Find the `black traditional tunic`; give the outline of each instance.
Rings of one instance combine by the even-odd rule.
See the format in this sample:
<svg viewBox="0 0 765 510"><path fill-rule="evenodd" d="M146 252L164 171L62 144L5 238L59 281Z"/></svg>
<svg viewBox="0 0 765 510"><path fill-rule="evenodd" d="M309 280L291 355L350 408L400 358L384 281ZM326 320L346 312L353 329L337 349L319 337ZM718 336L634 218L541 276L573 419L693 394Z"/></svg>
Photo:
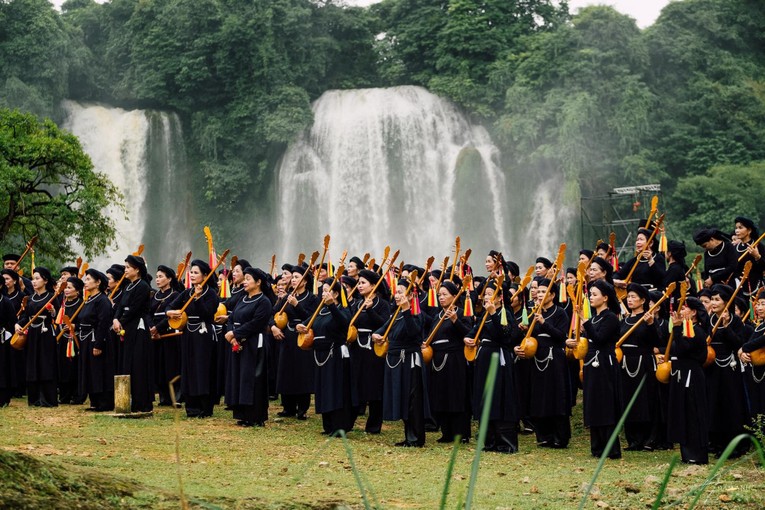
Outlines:
<svg viewBox="0 0 765 510"><path fill-rule="evenodd" d="M671 367L667 429L667 441L679 443L681 447L682 461L707 464L707 454L709 419L705 378L703 366L707 351L705 340L707 336L705 329L698 324L694 324L694 338L689 338L684 336L680 325L674 327L673 340L670 353Z"/></svg>
<svg viewBox="0 0 765 510"><path fill-rule="evenodd" d="M188 417L202 417L211 416L214 404L212 397L216 391L216 352L218 339L213 326L213 318L219 303L218 296L211 287L206 286L201 296L192 300L186 310L188 321L181 337L181 390L186 397L186 409ZM196 290L192 287L179 294L169 306L169 310L180 310Z"/></svg>
<svg viewBox="0 0 765 510"><path fill-rule="evenodd" d="M14 326L16 319L16 312L10 300L7 296L0 294L0 408L8 405L17 385L16 367L14 361L10 340L14 331Z"/></svg>
<svg viewBox="0 0 765 510"><path fill-rule="evenodd" d="M665 258L659 253L653 253L650 258L644 258L641 256L636 268L632 275L631 282L636 283L651 289L661 289L664 282L665 274ZM633 257L621 266L619 270L614 275L614 279L619 280L624 280L632 269L638 257ZM648 263L653 260L652 264Z"/></svg>
<svg viewBox="0 0 765 510"><path fill-rule="evenodd" d="M733 245L726 240L722 242L719 246L711 251L705 251L704 256L704 269L702 276L704 279L711 278L713 284L724 283L728 280L735 271L738 263L736 251Z"/></svg>
<svg viewBox="0 0 765 510"><path fill-rule="evenodd" d="M765 384L762 383L765 378L765 366L755 366L751 364L747 364L745 368L745 381L749 403L749 415L751 420L760 414L765 414ZM750 338L741 348L743 352L750 353L754 351L765 347L765 321L756 326Z"/></svg>
<svg viewBox="0 0 765 510"><path fill-rule="evenodd" d="M712 338L711 346L715 351L715 360L705 371L710 417L710 447L715 451L722 451L735 436L743 432L748 416L744 387L743 368L737 356L737 352L744 342L744 326L740 318L734 315L727 327L720 326ZM710 332L717 321L717 315L713 313L710 317Z"/></svg>
<svg viewBox="0 0 765 510"><path fill-rule="evenodd" d="M50 308L45 310L32 323L29 327L25 349L27 353L26 362L26 379L29 393L28 398L30 405L38 405L47 407L57 406L56 387L58 375L55 334L53 320L57 311L52 303ZM16 323L23 327L39 311L43 309L53 296L53 292L47 291L42 294L32 294L29 298L27 306Z"/></svg>
<svg viewBox="0 0 765 510"><path fill-rule="evenodd" d="M430 365L429 394L430 409L434 413L460 413L469 411L470 395L468 394L467 363L464 354L464 339L471 328L470 319L464 317L458 306L456 322L445 319L431 343L433 350L433 357ZM434 328L445 312L441 310L433 319Z"/></svg>
<svg viewBox="0 0 765 510"><path fill-rule="evenodd" d="M79 360L80 350L76 342L74 342L65 323L58 326L57 336L63 329L63 333L57 343L57 356L59 380L59 401L64 404L77 403L81 404L84 400L77 395L78 385ZM71 318L83 302L81 297L77 296L74 300L63 302L64 312L67 317ZM76 328L79 321L79 316L72 321ZM68 358L67 353L70 346L71 343L71 350L72 356Z"/></svg>
<svg viewBox="0 0 765 510"><path fill-rule="evenodd" d="M307 290L295 297L298 301L297 306L287 305L285 312L288 317L288 325L283 331L282 350L280 354L277 378L277 392L283 395L297 395L314 393L315 375L315 364L312 352L300 349L297 344L298 335L294 327L312 315L318 305L319 300L317 296ZM281 306L277 301L276 310Z"/></svg>
<svg viewBox="0 0 765 510"><path fill-rule="evenodd" d="M388 335L389 347L385 357L385 367L383 405L383 419L389 421L404 420L405 430L405 443L415 446L422 446L425 441L425 432L424 421L430 414L422 366L421 345L423 341L423 315L412 315L410 309L397 315ZM374 332L384 336L389 320Z"/></svg>
<svg viewBox="0 0 765 510"><path fill-rule="evenodd" d="M553 303L550 308L542 312L544 319L544 324L537 323L533 335L537 340L538 346L535 356L531 361L530 380L531 390L529 406L529 413L532 418L560 416L568 416L571 405L569 401L570 391L566 365L565 350L565 343L570 321L564 310Z"/></svg>
<svg viewBox="0 0 765 510"><path fill-rule="evenodd" d="M112 324L112 306L107 296L102 292L88 299L78 316L78 337L80 342L79 383L79 392L90 396L91 406L100 410L111 410L114 406L114 400L113 396L114 386L116 347L113 337L109 334ZM102 354L95 356L93 352L94 348L100 350Z"/></svg>
<svg viewBox="0 0 765 510"><path fill-rule="evenodd" d="M120 323L125 333L121 339L121 344L119 366L120 373L130 375L131 392L131 411L136 412L147 412L152 410L154 397L154 376L153 347L150 335L151 319L150 321L151 288L145 280L139 278L126 286L115 313L115 317Z"/></svg>
<svg viewBox="0 0 765 510"><path fill-rule="evenodd" d="M241 347L239 351L231 354L226 377L226 401L234 410L234 418L248 422L261 424L268 418L268 384L267 377L268 371L267 356L265 346L265 337L272 311L271 301L262 293L252 297L243 294L236 301L235 308L229 312L228 327ZM229 342L224 342L228 347L232 351Z"/></svg>
<svg viewBox="0 0 765 510"><path fill-rule="evenodd" d="M615 344L619 337L620 325L618 317L611 311L607 309L584 323L585 330L589 346L584 362L583 386L584 400L584 420L586 426L615 426L619 419L622 411L622 405L620 397L620 376L614 353Z"/></svg>
<svg viewBox="0 0 765 510"><path fill-rule="evenodd" d="M621 346L623 356L621 366L621 398L624 403L629 402L645 374L646 380L625 422L625 435L630 449L641 449L645 447L651 434L650 426L655 408L654 403L658 398L658 382L655 376L656 366L652 348L659 346L659 340L655 324L648 325L644 320L624 342ZM625 317L621 324L620 337L634 326L643 315L643 314Z"/></svg>
<svg viewBox="0 0 765 510"><path fill-rule="evenodd" d="M324 432L331 433L339 429L349 431L352 426L355 415L353 409L359 404L356 389L351 387L351 364L349 351L346 342L351 316L348 309L332 304L322 308L313 325L314 340L313 355L316 366L315 375L315 413L323 415Z"/></svg>
<svg viewBox="0 0 765 510"><path fill-rule="evenodd" d="M169 388L169 382L181 373L180 364L180 335L153 340L155 385L160 397L159 405L172 405ZM157 291L152 297L150 307L153 328L155 327L159 336L176 332L169 327L166 314L169 304L177 297L178 292L169 287L166 291ZM178 394L180 384L175 384L176 399L181 398Z"/></svg>
<svg viewBox="0 0 765 510"><path fill-rule="evenodd" d="M359 402L382 401L385 359L375 355L371 338L372 333L388 320L390 316L390 306L387 300L376 295L372 308L363 310L359 315L354 324L358 332L357 341L350 344L351 362L354 368L354 377L358 380L354 384L358 389ZM359 306L363 306L363 300L359 300L352 309L355 314Z"/></svg>

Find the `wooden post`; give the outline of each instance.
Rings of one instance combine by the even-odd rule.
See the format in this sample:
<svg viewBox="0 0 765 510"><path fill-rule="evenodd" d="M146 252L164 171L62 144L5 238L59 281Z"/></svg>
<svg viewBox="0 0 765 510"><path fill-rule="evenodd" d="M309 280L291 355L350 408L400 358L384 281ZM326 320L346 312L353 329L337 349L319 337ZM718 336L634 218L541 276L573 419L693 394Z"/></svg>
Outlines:
<svg viewBox="0 0 765 510"><path fill-rule="evenodd" d="M114 410L115 414L131 414L131 392L130 375L114 375L114 388L115 408Z"/></svg>

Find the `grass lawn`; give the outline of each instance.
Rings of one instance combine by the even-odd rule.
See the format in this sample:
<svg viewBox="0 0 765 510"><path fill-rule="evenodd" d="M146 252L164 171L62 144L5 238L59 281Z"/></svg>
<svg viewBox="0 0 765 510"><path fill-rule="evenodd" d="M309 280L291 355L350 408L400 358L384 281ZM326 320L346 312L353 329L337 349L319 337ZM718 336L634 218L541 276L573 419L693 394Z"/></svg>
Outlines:
<svg viewBox="0 0 765 510"><path fill-rule="evenodd" d="M23 400L14 399L10 407L0 409L1 449L28 454L32 459L3 453L0 457L0 508L177 508L179 504L179 475L175 457L176 433L179 438L183 492L196 508L363 508L363 502L342 440L322 437L320 417L310 414L307 423L289 419L271 419L263 429L240 429L222 407L216 408L214 417L205 420L187 419L182 411L176 424L175 412L161 407L151 419L127 420L85 412L81 406L64 406L52 409L28 408ZM537 449L533 436L521 436L518 455L483 454L473 507L484 509L549 508L576 508L598 462L589 455L589 435L581 424L581 406L577 406L572 422L573 438L567 450ZM386 423L382 435L372 436L355 430L348 435L356 465L370 492L367 496L384 508L437 508L452 447L435 443L439 433L429 434L425 449L394 448L393 443L403 439L402 423ZM622 460L607 462L588 501L587 508L650 508L673 452L625 452ZM726 464L726 468L702 496L700 508L765 508L765 469L758 468L753 454ZM674 471L663 502L683 509L692 501L689 492L705 480L712 466L678 466ZM447 508L457 508L466 496L476 441L460 447L452 477ZM280 408L271 406L272 418Z"/></svg>

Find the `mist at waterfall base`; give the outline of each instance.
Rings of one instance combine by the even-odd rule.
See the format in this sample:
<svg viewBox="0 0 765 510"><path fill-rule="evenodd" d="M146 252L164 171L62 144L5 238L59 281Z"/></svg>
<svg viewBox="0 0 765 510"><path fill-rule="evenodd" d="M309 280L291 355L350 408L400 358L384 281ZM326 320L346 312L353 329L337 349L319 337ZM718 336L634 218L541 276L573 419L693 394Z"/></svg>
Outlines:
<svg viewBox="0 0 765 510"><path fill-rule="evenodd" d="M107 214L115 223L117 233L114 246L101 256L88 262L91 267L104 269L113 263L122 263L126 255L135 251L141 243L145 245L144 255L151 271L160 263L171 265L191 248L195 224L191 196L186 177L188 170L180 122L175 114L145 110L126 110L102 105L64 101L61 105L65 113L63 128L77 136L86 152L92 160L96 170L105 174L123 195L124 211L117 207L110 207Z"/></svg>
<svg viewBox="0 0 765 510"><path fill-rule="evenodd" d="M538 254L553 258L573 219L571 208L561 207L563 183L551 175L528 175L522 168L500 169L500 155L485 128L470 122L454 105L420 87L406 86L393 88L328 91L313 104L314 123L290 144L277 167L268 194L274 200L270 206L243 201L235 205L248 219L244 225L231 225L229 234L213 232L215 239L233 238L230 246L216 246L219 252L230 247L233 254L267 270L274 252L279 264L296 261L298 254L321 250L324 234L331 234L330 256L336 264L342 250L348 250L348 257L369 252L379 262L386 244L402 251L399 259L422 266L431 254L439 260L454 252L455 236L460 235L462 251L473 249L471 262L479 275L487 252L496 248L525 268ZM89 264L102 270L143 244L150 270L160 263L174 266L191 249L198 258L207 259L202 227L220 218L201 218L189 183L191 170L185 155L180 121L175 114L146 110L125 110L104 105L65 101L62 106L67 116L63 127L77 136L99 172L105 173L124 195L125 212L113 207L109 212L118 229L115 247Z"/></svg>

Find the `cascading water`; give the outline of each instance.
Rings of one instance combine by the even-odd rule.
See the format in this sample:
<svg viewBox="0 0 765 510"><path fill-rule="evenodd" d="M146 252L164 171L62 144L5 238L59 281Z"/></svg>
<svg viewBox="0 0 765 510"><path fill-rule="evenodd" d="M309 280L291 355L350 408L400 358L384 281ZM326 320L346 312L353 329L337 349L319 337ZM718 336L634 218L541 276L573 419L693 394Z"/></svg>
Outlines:
<svg viewBox="0 0 765 510"><path fill-rule="evenodd" d="M171 265L191 248L192 217L190 194L185 184L186 162L180 123L176 115L142 110L129 111L101 105L64 101L61 105L67 115L62 127L79 138L84 150L91 158L96 170L105 174L124 196L125 211L115 207L109 207L108 214L115 222L117 231L115 245L107 253L93 261L88 261L91 266L103 269L116 262L121 263L127 254L136 250L139 244L145 244L144 254L150 267L162 263Z"/></svg>
<svg viewBox="0 0 765 510"><path fill-rule="evenodd" d="M419 87L404 86L395 88L327 91L313 104L314 125L289 146L278 168L279 222L283 240L283 253L289 257L301 251L307 253L319 248L326 232L332 235L333 254L348 248L349 256L369 251L379 259L386 244L401 250L403 260L422 264L428 256L453 253L455 236L460 235L463 249L471 247L481 260L488 249L507 246L508 230L505 177L497 165L498 153L485 128L471 124L451 103Z"/></svg>

